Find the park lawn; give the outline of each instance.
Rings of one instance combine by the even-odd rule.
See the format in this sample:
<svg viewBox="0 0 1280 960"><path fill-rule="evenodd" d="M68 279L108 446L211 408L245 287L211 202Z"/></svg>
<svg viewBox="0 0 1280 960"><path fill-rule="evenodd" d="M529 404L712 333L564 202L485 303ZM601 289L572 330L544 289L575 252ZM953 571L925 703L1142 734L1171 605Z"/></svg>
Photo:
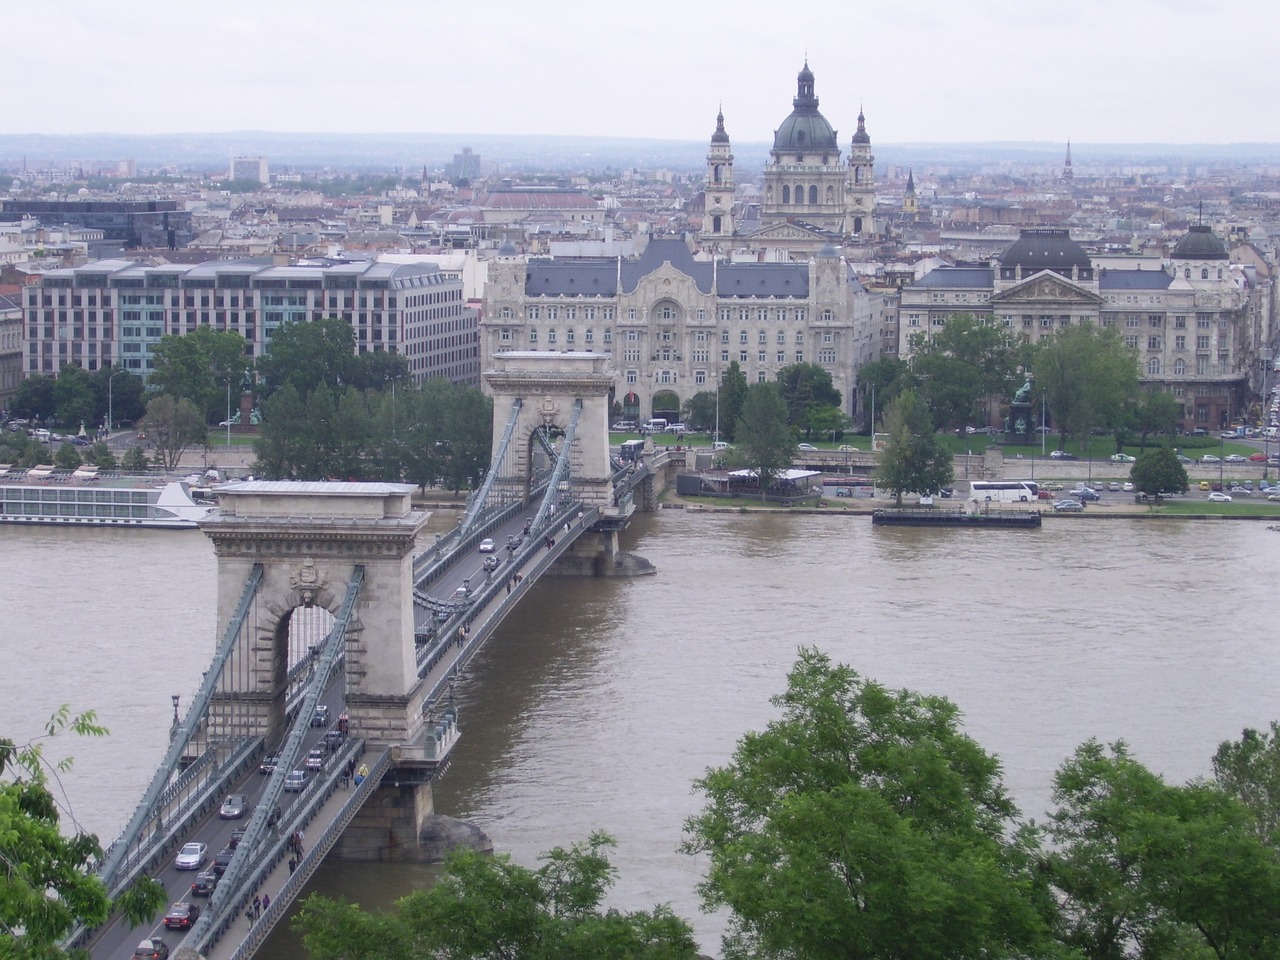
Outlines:
<svg viewBox="0 0 1280 960"><path fill-rule="evenodd" d="M1210 502L1202 496L1198 497L1189 494L1186 498L1171 499L1153 508L1155 513L1168 516L1191 515L1208 515L1230 517L1271 517L1280 518L1280 503L1264 500L1252 500L1248 498L1236 498L1230 503L1220 503Z"/></svg>

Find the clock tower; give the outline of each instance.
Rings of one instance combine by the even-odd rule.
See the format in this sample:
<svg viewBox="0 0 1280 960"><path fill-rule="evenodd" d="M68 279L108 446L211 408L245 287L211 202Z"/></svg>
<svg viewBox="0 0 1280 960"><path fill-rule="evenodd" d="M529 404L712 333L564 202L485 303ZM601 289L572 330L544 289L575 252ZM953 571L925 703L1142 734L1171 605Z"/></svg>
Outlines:
<svg viewBox="0 0 1280 960"><path fill-rule="evenodd" d="M717 114L717 125L711 139L707 162L705 193L705 209L702 236L704 241L731 240L734 232L733 213L734 193L733 158L722 110Z"/></svg>
<svg viewBox="0 0 1280 960"><path fill-rule="evenodd" d="M848 163L848 179L846 183L846 233L853 237L874 235L876 231L874 218L876 203L874 176L874 156L871 152L871 142L865 126L865 118L861 108L857 120L857 130L853 136Z"/></svg>

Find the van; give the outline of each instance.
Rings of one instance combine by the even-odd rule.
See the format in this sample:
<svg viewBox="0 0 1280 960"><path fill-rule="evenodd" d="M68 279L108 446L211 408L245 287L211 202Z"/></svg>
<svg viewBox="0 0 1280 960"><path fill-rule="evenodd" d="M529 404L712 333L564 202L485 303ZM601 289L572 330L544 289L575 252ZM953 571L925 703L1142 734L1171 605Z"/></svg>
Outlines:
<svg viewBox="0 0 1280 960"><path fill-rule="evenodd" d="M664 418L655 418L647 421L644 429L650 433L656 433L665 431L668 427L668 421Z"/></svg>
<svg viewBox="0 0 1280 960"><path fill-rule="evenodd" d="M1279 427L1273 425L1266 428L1263 434L1264 438L1268 440L1275 440L1280 439L1280 427Z"/></svg>

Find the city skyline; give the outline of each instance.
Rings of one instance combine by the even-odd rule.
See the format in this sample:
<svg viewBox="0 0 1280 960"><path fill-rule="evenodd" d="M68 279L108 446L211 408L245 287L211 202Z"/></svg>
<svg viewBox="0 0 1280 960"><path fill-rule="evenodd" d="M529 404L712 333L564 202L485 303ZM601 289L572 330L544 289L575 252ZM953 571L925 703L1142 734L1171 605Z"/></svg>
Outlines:
<svg viewBox="0 0 1280 960"><path fill-rule="evenodd" d="M143 0L104 8L81 0L11 10L11 36L52 41L14 44L15 75L40 80L10 104L8 131L39 134L263 131L337 133L560 134L690 140L709 138L721 107L732 140L766 142L789 111L798 70L808 59L822 109L846 151L861 108L873 142L1267 143L1277 141L1274 108L1266 109L1269 31L1243 28L1267 20L1262 0L1245 0L1220 17L1187 0L1139 0L1121 5L1082 0L1066 11L1000 0L969 5L925 1L906 14L888 5L858 10L804 0L782 9L761 3L679 5L668 0L606 13L580 0L554 0L531 18L529 6L506 0L478 4L462 22L411 0L385 0L356 23L350 5L318 0L303 6L229 1L215 9Z"/></svg>

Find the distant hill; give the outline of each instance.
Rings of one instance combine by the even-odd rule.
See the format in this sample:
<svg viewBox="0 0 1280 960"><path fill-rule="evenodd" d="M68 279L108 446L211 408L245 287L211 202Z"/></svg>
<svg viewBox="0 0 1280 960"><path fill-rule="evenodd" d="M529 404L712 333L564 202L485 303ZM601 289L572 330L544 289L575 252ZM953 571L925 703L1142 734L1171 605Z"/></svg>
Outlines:
<svg viewBox="0 0 1280 960"><path fill-rule="evenodd" d="M267 156L274 171L289 170L309 175L324 170L370 172L438 170L466 145L481 156L487 173L495 165L502 171L617 171L632 168L663 169L699 176L704 168L708 142L554 135L529 136L436 134L301 134L243 131L226 133L179 133L149 136L101 133L78 135L0 134L0 169L8 172L80 165L95 168L104 163L134 159L141 172L168 166L180 172L217 172L225 170L232 156ZM949 164L958 169L999 162L1054 163L1065 155L1064 143L992 142L988 143L875 143L877 164ZM1100 162L1151 161L1280 162L1280 144L1071 144L1077 168ZM771 143L733 141L737 167L747 173L763 168Z"/></svg>

